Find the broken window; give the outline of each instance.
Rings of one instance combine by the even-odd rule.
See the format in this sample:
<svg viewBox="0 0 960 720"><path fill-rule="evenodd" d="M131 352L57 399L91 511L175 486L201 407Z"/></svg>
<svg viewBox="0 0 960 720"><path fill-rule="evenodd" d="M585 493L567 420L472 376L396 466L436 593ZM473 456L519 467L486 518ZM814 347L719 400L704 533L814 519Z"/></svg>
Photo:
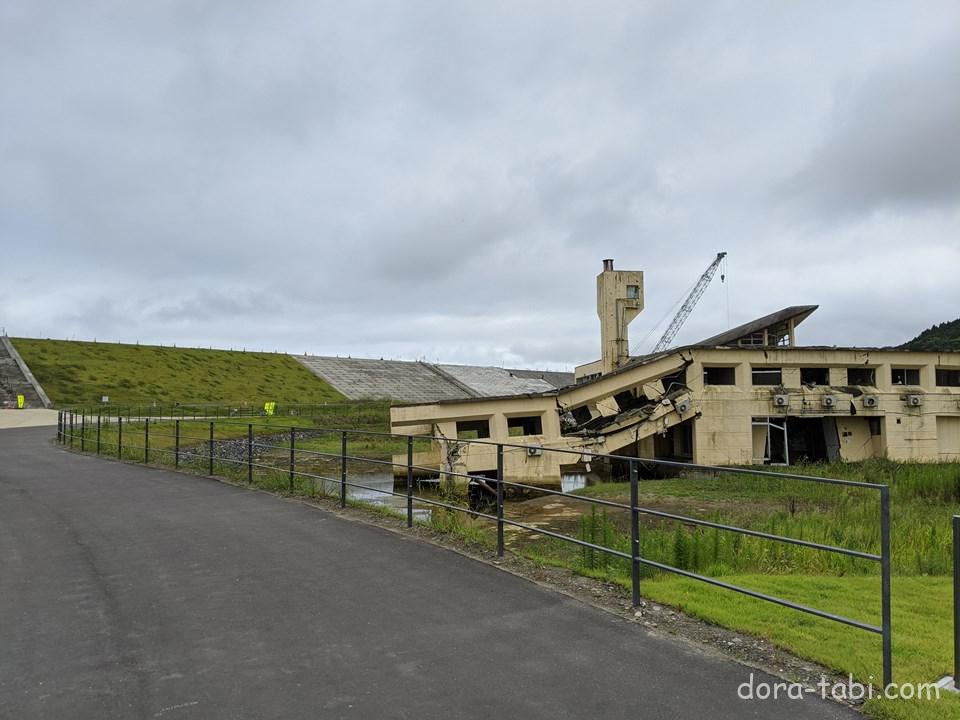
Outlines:
<svg viewBox="0 0 960 720"><path fill-rule="evenodd" d="M625 390L613 396L621 413L644 404L648 402L645 396L637 394L636 390Z"/></svg>
<svg viewBox="0 0 960 720"><path fill-rule="evenodd" d="M855 367L857 368L847 368L847 385L856 386L876 386L875 368Z"/></svg>
<svg viewBox="0 0 960 720"><path fill-rule="evenodd" d="M457 438L462 440L483 439L490 437L490 427L488 418L481 420L456 421Z"/></svg>
<svg viewBox="0 0 960 720"><path fill-rule="evenodd" d="M664 388L665 392L669 393L675 389L686 387L686 365L677 371L661 378L661 382Z"/></svg>
<svg viewBox="0 0 960 720"><path fill-rule="evenodd" d="M830 377L829 368L821 367L811 367L807 368L800 368L800 380L803 385L814 386L828 386L830 383Z"/></svg>
<svg viewBox="0 0 960 720"><path fill-rule="evenodd" d="M538 415L536 416L531 416L511 417L507 419L508 435L513 437L517 436L542 435L542 417Z"/></svg>
<svg viewBox="0 0 960 720"><path fill-rule="evenodd" d="M704 367L704 385L718 385L723 386L736 385L736 374L734 366L725 366L721 367Z"/></svg>
<svg viewBox="0 0 960 720"><path fill-rule="evenodd" d="M917 368L891 368L891 381L893 385L913 385L915 386L920 384L920 370Z"/></svg>
<svg viewBox="0 0 960 720"><path fill-rule="evenodd" d="M628 299L639 299L640 295L640 289L638 285L628 285L626 289L627 293L626 294Z"/></svg>
<svg viewBox="0 0 960 720"><path fill-rule="evenodd" d="M584 405L572 409L570 412L578 426L584 425L592 419L592 415L588 406Z"/></svg>
<svg viewBox="0 0 960 720"><path fill-rule="evenodd" d="M782 384L782 369L778 367L777 368L755 367L752 370L752 384L755 386L778 386Z"/></svg>
<svg viewBox="0 0 960 720"><path fill-rule="evenodd" d="M960 387L960 369L940 368L936 368L936 385L940 387Z"/></svg>

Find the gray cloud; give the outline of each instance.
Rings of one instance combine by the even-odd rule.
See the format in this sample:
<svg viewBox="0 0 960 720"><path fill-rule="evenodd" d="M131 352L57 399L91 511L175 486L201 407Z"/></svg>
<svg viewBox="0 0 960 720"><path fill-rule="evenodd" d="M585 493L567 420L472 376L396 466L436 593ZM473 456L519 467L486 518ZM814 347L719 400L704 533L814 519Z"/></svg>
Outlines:
<svg viewBox="0 0 960 720"><path fill-rule="evenodd" d="M950 41L924 50L917 56L880 67L871 74L862 85L839 97L829 121L828 133L802 169L783 186L783 193L810 203L820 213L854 215L875 209L940 206L955 210L960 208L960 97L955 88L960 72L960 47L953 36Z"/></svg>
<svg viewBox="0 0 960 720"><path fill-rule="evenodd" d="M630 332L652 346L657 326L718 250L730 252L728 284L715 282L677 340L688 343L786 304L819 303L823 309L804 325L800 340L836 344L889 344L956 313L960 296L952 271L957 265L957 101L949 83L956 68L960 11L954 2L933 3L922 17L910 4L613 2L583 5L397 2L169 3L152 6L45 2L2 4L0 35L0 234L5 283L0 288L0 321L14 334L105 339L558 367L591 360L598 350L593 279L604 256L646 271L647 307Z"/></svg>

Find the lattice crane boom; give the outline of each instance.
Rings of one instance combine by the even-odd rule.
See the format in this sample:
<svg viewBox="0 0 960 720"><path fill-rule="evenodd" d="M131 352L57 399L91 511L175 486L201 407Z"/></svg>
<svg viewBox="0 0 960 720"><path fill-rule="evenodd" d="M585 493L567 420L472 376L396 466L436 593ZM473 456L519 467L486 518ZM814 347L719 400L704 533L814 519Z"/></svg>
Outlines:
<svg viewBox="0 0 960 720"><path fill-rule="evenodd" d="M663 335L657 343L652 352L657 353L669 347L671 343L699 301L705 290L712 280L717 270L727 253L720 252L704 272L695 285Z"/></svg>

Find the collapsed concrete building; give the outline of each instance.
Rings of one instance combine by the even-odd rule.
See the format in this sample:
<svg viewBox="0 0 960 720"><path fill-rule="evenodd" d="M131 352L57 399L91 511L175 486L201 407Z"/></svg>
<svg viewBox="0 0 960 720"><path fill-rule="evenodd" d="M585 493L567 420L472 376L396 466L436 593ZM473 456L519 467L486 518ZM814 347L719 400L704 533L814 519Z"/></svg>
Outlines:
<svg viewBox="0 0 960 720"><path fill-rule="evenodd" d="M813 305L788 307L692 345L640 357L630 357L627 326L643 309L643 273L614 270L612 261L607 261L597 279L597 310L601 326L601 359L576 368L574 385L539 392L404 405L390 409L393 432L442 437L417 463L434 463L448 471L494 477L496 465L495 446L457 442L477 438L523 446L504 453L505 471L537 484L558 485L563 473L589 471L591 452L680 461L709 465L791 464L801 461L858 460L875 457L917 461L960 460L960 352L913 352L889 348L815 347L797 345L797 327L818 308ZM551 448L580 451L582 455L543 452Z"/></svg>

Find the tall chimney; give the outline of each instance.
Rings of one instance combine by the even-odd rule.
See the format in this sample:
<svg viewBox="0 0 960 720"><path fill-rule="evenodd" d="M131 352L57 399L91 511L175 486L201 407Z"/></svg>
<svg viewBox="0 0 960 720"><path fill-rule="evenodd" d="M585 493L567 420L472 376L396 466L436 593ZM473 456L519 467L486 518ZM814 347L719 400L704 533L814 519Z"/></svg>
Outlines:
<svg viewBox="0 0 960 720"><path fill-rule="evenodd" d="M597 311L601 326L601 362L603 374L613 371L630 360L627 326L643 309L643 271L614 271L613 259L603 259L603 272L597 276Z"/></svg>

